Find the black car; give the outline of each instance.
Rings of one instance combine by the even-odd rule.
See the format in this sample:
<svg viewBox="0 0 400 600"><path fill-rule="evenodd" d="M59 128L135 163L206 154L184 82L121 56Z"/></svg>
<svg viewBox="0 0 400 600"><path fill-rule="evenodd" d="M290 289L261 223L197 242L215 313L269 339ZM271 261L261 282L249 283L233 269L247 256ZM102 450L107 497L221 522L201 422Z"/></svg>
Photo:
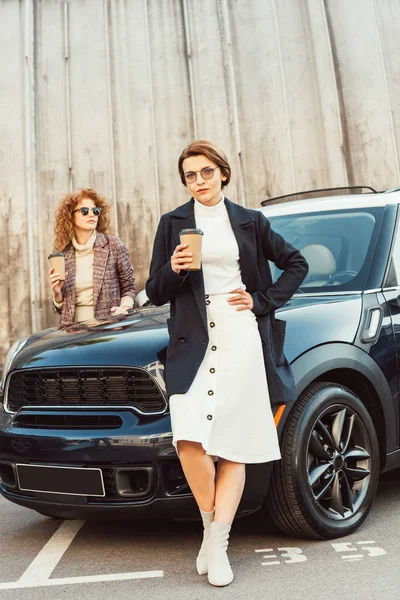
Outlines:
<svg viewBox="0 0 400 600"><path fill-rule="evenodd" d="M287 323L285 353L293 368L299 398L291 405L280 405L277 397L273 406L282 448L282 461L247 467L247 483L239 511L243 515L262 508L288 534L314 538L332 538L353 532L366 518L374 499L380 473L400 466L399 418L400 298L400 231L398 227L400 191L339 194L332 192L304 194L309 198L289 197L266 203L263 209L275 229L304 253L311 269L300 290L278 313ZM198 512L171 442L171 427L160 357L168 339L166 323L170 307L143 306L132 311L128 316L76 324L63 329L49 329L19 341L11 348L4 367L0 419L0 492L8 500L50 516L69 518L195 517ZM242 399L251 411L251 397Z"/></svg>

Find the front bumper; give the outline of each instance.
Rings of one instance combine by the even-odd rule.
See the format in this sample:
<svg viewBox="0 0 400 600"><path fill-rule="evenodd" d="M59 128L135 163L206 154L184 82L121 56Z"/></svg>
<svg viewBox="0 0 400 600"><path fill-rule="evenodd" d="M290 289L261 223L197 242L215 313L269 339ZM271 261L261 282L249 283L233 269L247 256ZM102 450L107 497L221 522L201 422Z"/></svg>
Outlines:
<svg viewBox="0 0 400 600"><path fill-rule="evenodd" d="M46 423L54 418L59 428L43 428L35 422L32 415L39 413L23 409L13 417L2 412L0 418L0 494L14 503L45 513L65 518L104 519L155 518L196 518L199 512L184 476L172 442L170 416L142 417L129 410L44 410L40 412L40 423ZM19 486L16 465L21 463L48 466L63 466L101 469L105 486L105 497L93 497L51 493L51 475L49 475L49 487L42 492L22 491ZM248 481L238 513L247 514L260 508L267 492L271 464L247 466ZM97 429L67 429L63 418L86 417L91 419L95 416L100 424ZM113 422L114 429L101 429L101 422Z"/></svg>

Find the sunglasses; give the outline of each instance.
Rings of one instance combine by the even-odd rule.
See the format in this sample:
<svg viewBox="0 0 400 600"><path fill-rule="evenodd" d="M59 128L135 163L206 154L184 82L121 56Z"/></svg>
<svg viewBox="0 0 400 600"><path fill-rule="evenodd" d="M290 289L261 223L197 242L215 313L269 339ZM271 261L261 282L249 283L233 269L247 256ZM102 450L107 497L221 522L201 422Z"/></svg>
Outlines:
<svg viewBox="0 0 400 600"><path fill-rule="evenodd" d="M203 180L207 180L211 179L214 175L214 173L215 169L220 168L217 166L213 168L211 167L206 167L202 169L199 171L189 171L185 173L184 174L185 181L188 183L193 183L196 181L197 177L197 173L201 173L200 174L203 179Z"/></svg>
<svg viewBox="0 0 400 600"><path fill-rule="evenodd" d="M88 215L90 210L92 210L94 216L98 216L100 215L102 210L101 207L95 207L97 206L90 208L86 207L82 207L75 210L72 212L74 213L78 211L84 216L86 216Z"/></svg>

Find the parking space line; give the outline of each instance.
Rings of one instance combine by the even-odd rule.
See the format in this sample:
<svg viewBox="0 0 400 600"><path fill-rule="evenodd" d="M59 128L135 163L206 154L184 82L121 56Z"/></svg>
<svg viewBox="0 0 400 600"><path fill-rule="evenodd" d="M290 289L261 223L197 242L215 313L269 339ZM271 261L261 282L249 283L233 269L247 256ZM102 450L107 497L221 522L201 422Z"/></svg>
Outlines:
<svg viewBox="0 0 400 600"><path fill-rule="evenodd" d="M73 584L91 583L111 581L126 580L141 579L163 577L165 573L162 571L144 571L138 572L113 574L89 576L85 576L49 579L39 580L21 581L21 579L15 582L0 583L0 589L15 589L54 586Z"/></svg>
<svg viewBox="0 0 400 600"><path fill-rule="evenodd" d="M39 583L48 579L77 534L84 524L85 520L71 520L69 521L64 521L25 571L19 580L22 583L26 582L31 584L37 582Z"/></svg>
<svg viewBox="0 0 400 600"><path fill-rule="evenodd" d="M64 521L28 567L19 580L12 582L8 582L0 583L0 590L7 589L14 589L43 587L76 584L140 579L163 577L164 571L146 571L132 572L86 576L82 576L50 579L50 576L61 559L82 527L85 521L81 520L72 520L70 521Z"/></svg>

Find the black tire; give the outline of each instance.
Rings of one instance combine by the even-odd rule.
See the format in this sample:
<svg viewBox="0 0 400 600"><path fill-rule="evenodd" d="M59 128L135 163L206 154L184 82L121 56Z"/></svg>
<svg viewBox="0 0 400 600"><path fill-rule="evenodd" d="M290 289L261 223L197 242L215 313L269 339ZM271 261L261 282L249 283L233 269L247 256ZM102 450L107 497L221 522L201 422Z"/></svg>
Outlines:
<svg viewBox="0 0 400 600"><path fill-rule="evenodd" d="M330 539L347 535L356 530L366 518L375 498L380 470L378 442L372 419L360 399L344 386L334 383L314 383L301 395L291 413L285 426L281 442L282 459L274 464L266 506L274 523L287 534L314 539Z"/></svg>

